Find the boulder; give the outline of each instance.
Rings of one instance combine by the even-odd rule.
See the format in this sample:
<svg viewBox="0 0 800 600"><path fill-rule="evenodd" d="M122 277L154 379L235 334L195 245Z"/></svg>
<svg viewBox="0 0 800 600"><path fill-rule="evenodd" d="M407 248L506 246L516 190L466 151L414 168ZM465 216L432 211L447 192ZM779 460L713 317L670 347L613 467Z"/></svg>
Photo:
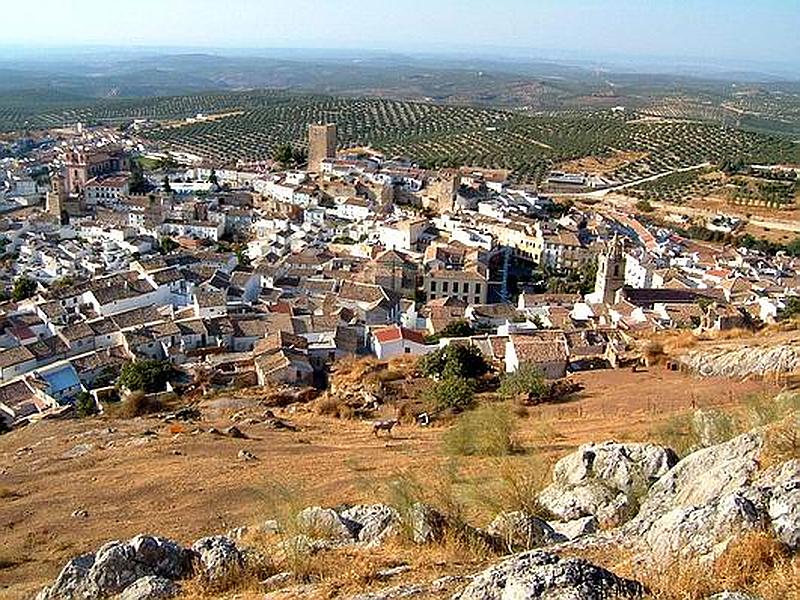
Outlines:
<svg viewBox="0 0 800 600"><path fill-rule="evenodd" d="M78 557L69 561L50 588L43 591L38 597L43 600L58 600L78 597L86 600L104 598L118 594L142 577L155 576L172 580L181 579L191 573L191 553L171 540L151 536L141 535L126 541L117 541L106 544L95 554L89 554Z"/></svg>
<svg viewBox="0 0 800 600"><path fill-rule="evenodd" d="M678 461L678 457L672 450L653 444L627 444L607 442L598 444L587 444L556 462L553 473L553 483L540 493L538 499L543 507L561 520L571 520L595 515L608 526L615 526L627 519L638 502L638 498L656 481L670 470Z"/></svg>
<svg viewBox="0 0 800 600"><path fill-rule="evenodd" d="M692 453L651 487L638 515L622 529L623 534L641 545L643 557L655 560L674 559L678 554L709 561L718 556L731 541L751 531L772 531L781 542L793 550L800 548L800 460L790 460L761 471L760 457L764 444L764 433L757 430L740 435L728 441Z"/></svg>
<svg viewBox="0 0 800 600"><path fill-rule="evenodd" d="M297 514L297 525L302 532L312 538L338 540L355 540L361 528L359 524L339 515L335 510L329 508L315 507L307 507Z"/></svg>
<svg viewBox="0 0 800 600"><path fill-rule="evenodd" d="M561 557L553 553L537 550L513 556L489 568L476 576L464 590L454 596L454 600L531 600L535 599L570 600L605 600L609 598L640 598L643 594L643 586L637 582L621 578L606 570L581 559Z"/></svg>
<svg viewBox="0 0 800 600"><path fill-rule="evenodd" d="M100 597L99 594L92 596L93 589L89 588L88 574L95 562L95 554L84 554L69 560L58 575L52 586L45 588L36 596L36 600L55 600L68 599L79 596Z"/></svg>
<svg viewBox="0 0 800 600"><path fill-rule="evenodd" d="M498 540L502 548L510 552L533 549L557 541L561 541L567 539L558 535L552 527L545 521L522 511L513 511L498 514L487 529L487 533Z"/></svg>
<svg viewBox="0 0 800 600"><path fill-rule="evenodd" d="M200 574L204 581L212 584L226 581L240 573L244 566L244 558L234 541L224 536L214 536L200 539L193 544L191 550L197 554L201 565Z"/></svg>
<svg viewBox="0 0 800 600"><path fill-rule="evenodd" d="M765 525L763 516L754 504L738 493L730 493L713 502L695 507L678 507L664 514L651 525L644 538L651 560L667 562L682 558L697 558L705 562L711 562L719 556L731 541L749 531L763 530Z"/></svg>
<svg viewBox="0 0 800 600"><path fill-rule="evenodd" d="M595 516L607 507L618 507L626 502L626 497L600 481L587 481L586 483L576 486L564 486L553 483L540 492L538 499L540 505L551 514L562 520L572 520L589 516ZM604 512L607 518L610 509Z"/></svg>
<svg viewBox="0 0 800 600"><path fill-rule="evenodd" d="M155 576L147 576L139 579L125 589L119 597L119 600L164 600L172 598L180 594L181 590L180 585L169 579Z"/></svg>
<svg viewBox="0 0 800 600"><path fill-rule="evenodd" d="M636 518L631 522L631 529L641 532L646 531L652 523L668 512L678 508L699 507L716 502L724 496L741 490L749 485L759 469L758 459L763 446L763 437L755 431L741 435L727 442L696 451L682 460L651 487Z"/></svg>
<svg viewBox="0 0 800 600"><path fill-rule="evenodd" d="M554 530L556 534L567 540L574 540L589 534L593 534L597 532L598 523L596 517L589 516L569 521L549 521L548 524Z"/></svg>
<svg viewBox="0 0 800 600"><path fill-rule="evenodd" d="M410 533L413 542L419 544L423 544L439 540L443 537L446 529L447 522L446 518L433 507L423 503L417 502L412 505L406 516L407 522L407 527Z"/></svg>
<svg viewBox="0 0 800 600"><path fill-rule="evenodd" d="M400 514L392 507L381 504L373 505L356 505L340 512L340 516L348 522L358 524L357 540L366 543L379 543L398 529L400 522Z"/></svg>

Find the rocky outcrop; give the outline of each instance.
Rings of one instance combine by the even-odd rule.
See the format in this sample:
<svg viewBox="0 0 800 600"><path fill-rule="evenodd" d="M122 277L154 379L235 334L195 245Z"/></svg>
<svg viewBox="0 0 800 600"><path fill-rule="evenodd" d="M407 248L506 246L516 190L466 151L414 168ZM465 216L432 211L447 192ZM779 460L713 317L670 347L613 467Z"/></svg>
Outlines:
<svg viewBox="0 0 800 600"><path fill-rule="evenodd" d="M447 524L446 518L433 507L423 503L415 503L411 507L407 515L404 516L407 521L407 527L415 544L423 544L436 541L442 538L445 532Z"/></svg>
<svg viewBox="0 0 800 600"><path fill-rule="evenodd" d="M524 600L538 598L580 600L605 600L609 598L640 598L644 588L637 582L621 578L606 570L581 559L561 557L545 551L532 551L511 557L478 574L464 590L455 596L453 600Z"/></svg>
<svg viewBox="0 0 800 600"><path fill-rule="evenodd" d="M780 541L795 551L799 546L798 503L800 499L800 461L794 460L760 472L760 458L764 444L764 432L753 431L734 438L727 442L696 451L685 458L651 487L638 514L622 531L626 537L637 540L645 557L655 561L671 560L681 556L690 556L707 561L715 559L731 541L751 531L772 531Z"/></svg>
<svg viewBox="0 0 800 600"><path fill-rule="evenodd" d="M357 535L360 528L358 524L345 518L331 508L309 507L302 510L296 517L298 527L303 533L311 538L337 540L353 540Z"/></svg>
<svg viewBox="0 0 800 600"><path fill-rule="evenodd" d="M106 544L95 554L85 554L69 561L52 585L44 590L37 596L37 600L61 600L80 598L85 600L106 598L121 593L129 586L144 577L153 576L171 580L181 579L191 573L191 553L173 541L162 538L141 535L124 542L117 541Z"/></svg>
<svg viewBox="0 0 800 600"><path fill-rule="evenodd" d="M553 483L539 494L538 499L543 508L562 520L568 521L594 515L605 526L617 526L629 518L639 496L645 493L648 487L677 463L677 455L670 449L651 444L625 444L606 442L601 444L587 444L557 462L553 474Z"/></svg>
<svg viewBox="0 0 800 600"><path fill-rule="evenodd" d="M139 579L125 589L119 597L119 600L165 600L176 597L181 593L181 589L180 585L173 581L162 577L154 576L147 576Z"/></svg>
<svg viewBox="0 0 800 600"><path fill-rule="evenodd" d="M244 558L234 541L224 536L213 536L197 540L192 546L192 551L197 555L200 565L199 574L205 582L213 585L228 581L240 574L244 566Z"/></svg>
<svg viewBox="0 0 800 600"><path fill-rule="evenodd" d="M782 344L771 346L762 346L727 348L693 351L679 359L687 368L703 377L719 377L742 378L754 375L761 376L772 373L790 373L800 370L800 346L793 344Z"/></svg>
<svg viewBox="0 0 800 600"><path fill-rule="evenodd" d="M357 505L341 511L340 515L349 522L357 524L358 530L356 537L357 541L373 544L379 543L389 536L398 531L401 519L399 512L392 507L382 504L373 505Z"/></svg>
<svg viewBox="0 0 800 600"><path fill-rule="evenodd" d="M548 524L554 530L556 534L562 538L570 541L575 540L584 536L596 533L598 529L598 524L597 519L593 516L589 516L569 521L549 521Z"/></svg>
<svg viewBox="0 0 800 600"><path fill-rule="evenodd" d="M498 514L487 529L487 533L498 541L502 548L510 552L528 550L567 539L560 535L545 521L522 511L514 511Z"/></svg>

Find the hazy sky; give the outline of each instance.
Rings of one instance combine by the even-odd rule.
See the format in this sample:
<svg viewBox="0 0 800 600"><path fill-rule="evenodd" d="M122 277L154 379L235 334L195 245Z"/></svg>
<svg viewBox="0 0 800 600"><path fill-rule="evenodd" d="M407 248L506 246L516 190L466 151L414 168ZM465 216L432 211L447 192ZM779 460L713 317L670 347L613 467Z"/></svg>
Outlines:
<svg viewBox="0 0 800 600"><path fill-rule="evenodd" d="M317 0L0 0L0 43L32 45L96 44L157 46L367 48L411 51L455 47L462 49L496 46L578 51L590 58L592 53L756 59L793 62L800 53L800 0Z"/></svg>

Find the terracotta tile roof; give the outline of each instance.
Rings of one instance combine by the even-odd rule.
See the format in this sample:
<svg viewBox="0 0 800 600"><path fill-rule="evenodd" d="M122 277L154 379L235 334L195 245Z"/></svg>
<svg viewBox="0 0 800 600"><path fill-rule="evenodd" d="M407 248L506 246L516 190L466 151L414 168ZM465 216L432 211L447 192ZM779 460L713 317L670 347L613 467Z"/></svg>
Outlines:
<svg viewBox="0 0 800 600"><path fill-rule="evenodd" d="M420 344L425 344L425 337L422 333L395 325L375 330L373 332L374 337L381 343L389 343L395 341L399 341L403 339Z"/></svg>

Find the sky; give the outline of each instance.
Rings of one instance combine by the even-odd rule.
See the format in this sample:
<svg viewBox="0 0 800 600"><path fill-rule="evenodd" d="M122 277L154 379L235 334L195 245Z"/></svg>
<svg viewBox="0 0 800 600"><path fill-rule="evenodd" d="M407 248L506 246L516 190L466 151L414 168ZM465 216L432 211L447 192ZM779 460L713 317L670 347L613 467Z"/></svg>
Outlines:
<svg viewBox="0 0 800 600"><path fill-rule="evenodd" d="M379 49L410 52L454 49L479 51L493 46L511 54L517 48L572 52L576 58L592 59L594 55L710 58L794 62L800 54L800 0L293 0L19 0L0 0L0 44L40 47L70 45L171 46L219 48L318 48Z"/></svg>

